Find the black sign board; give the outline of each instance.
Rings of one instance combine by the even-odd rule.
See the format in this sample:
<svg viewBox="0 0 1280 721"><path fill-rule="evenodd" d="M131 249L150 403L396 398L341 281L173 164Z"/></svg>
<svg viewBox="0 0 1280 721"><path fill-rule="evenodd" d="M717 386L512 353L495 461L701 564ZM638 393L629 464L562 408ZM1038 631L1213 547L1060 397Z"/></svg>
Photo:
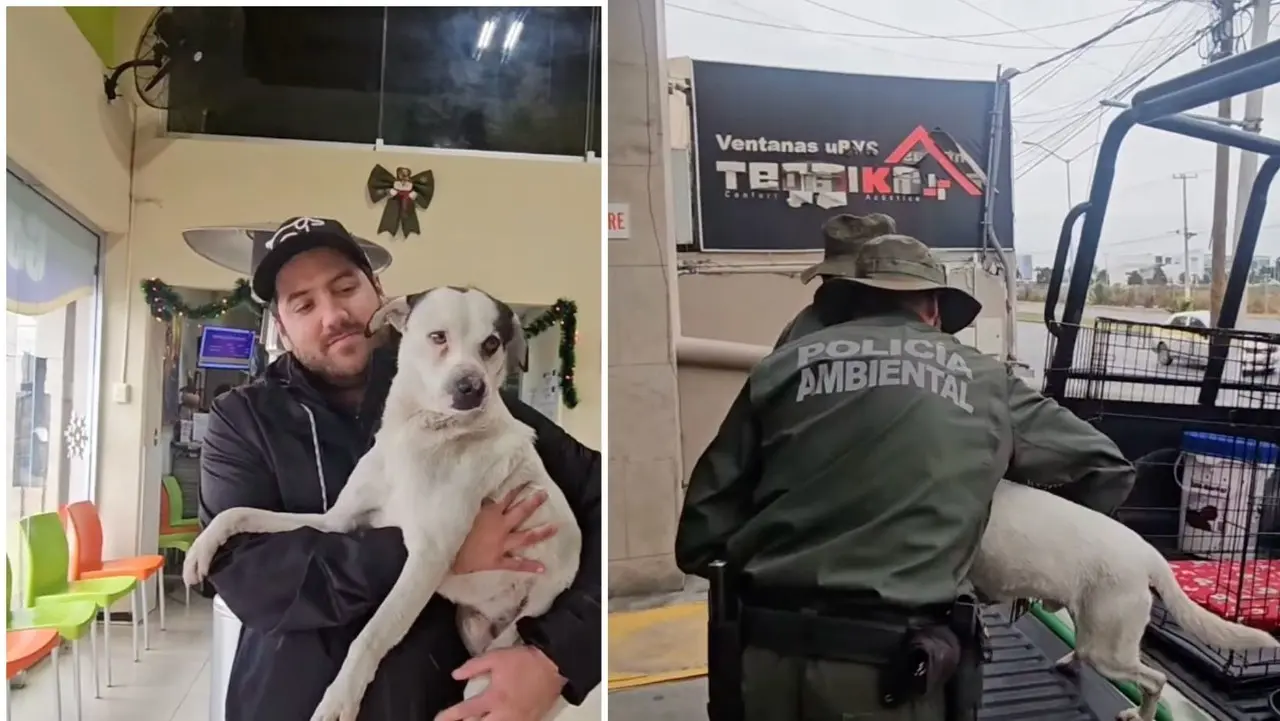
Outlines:
<svg viewBox="0 0 1280 721"><path fill-rule="evenodd" d="M694 61L692 84L694 114L695 192L699 248L709 251L805 251L822 249L819 229L826 219L839 213L885 213L896 219L898 230L939 249L979 248L996 83L843 74ZM992 219L1002 247L1013 248L1008 95Z"/></svg>

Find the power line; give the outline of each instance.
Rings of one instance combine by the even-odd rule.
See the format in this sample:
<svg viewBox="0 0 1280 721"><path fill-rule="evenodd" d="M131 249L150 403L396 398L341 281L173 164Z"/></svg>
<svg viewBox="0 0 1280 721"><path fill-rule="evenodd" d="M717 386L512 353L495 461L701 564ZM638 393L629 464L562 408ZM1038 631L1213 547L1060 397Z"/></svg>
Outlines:
<svg viewBox="0 0 1280 721"><path fill-rule="evenodd" d="M930 39L986 47L996 47L1006 49L1035 50L1044 49L1034 46L1022 46L991 43L920 32L904 27L878 21L826 5L816 0L802 0L806 3L849 18L864 23L902 32L910 33L920 39ZM1113 30L1126 26L1122 20L1113 26ZM1169 0L1164 7L1169 7L1180 0ZM1074 52L1082 46L1077 46L1072 48L1067 48L1068 52ZM1086 44L1095 46L1096 40ZM1109 32L1098 37L1106 37ZM1107 46L1115 47L1116 43ZM1140 19L1148 14L1135 19Z"/></svg>
<svg viewBox="0 0 1280 721"><path fill-rule="evenodd" d="M1027 97L1046 84L1085 54L1089 50L1088 46L1076 50L1061 61L1059 65L1038 78L1011 100L1011 106L1023 101Z"/></svg>
<svg viewBox="0 0 1280 721"><path fill-rule="evenodd" d="M1058 136L1075 131L1081 132L1096 120L1102 118L1107 109L1095 104L1088 110L1070 119L1060 127L1040 137L1032 138L1038 143L1043 145ZM1142 66L1129 73L1121 73L1118 77L1095 94L1094 98L1115 91L1120 82L1131 81L1134 76L1148 68L1153 61L1158 60L1158 55L1142 60ZM1072 135L1052 149L1057 151L1076 136ZM1031 152L1031 150L1015 155L1015 160ZM1121 94L1128 90L1120 89Z"/></svg>
<svg viewBox="0 0 1280 721"><path fill-rule="evenodd" d="M751 20L692 8L674 3L667 3L666 7L743 24L784 30L834 38L856 48L943 64L980 67L991 71L995 65L990 62L980 62L959 60L919 54L865 43L853 40L864 37L884 37L880 35L869 36L814 30L794 22L781 20L770 14L754 8L748 8L754 13L779 21L774 23ZM742 7L748 7L740 3L734 3Z"/></svg>
<svg viewBox="0 0 1280 721"><path fill-rule="evenodd" d="M1126 94L1143 83L1160 70L1175 59L1195 46L1203 36L1213 29L1209 27L1201 31L1191 40L1170 54L1166 58L1132 82L1127 85L1120 95ZM1015 175L1015 180L1019 179L1036 168L1050 156L1046 154ZM1087 129L1089 123L1086 123L1062 141L1055 150L1065 146L1069 142ZM1105 112L1105 108L1099 107L1098 112Z"/></svg>
<svg viewBox="0 0 1280 721"><path fill-rule="evenodd" d="M1126 73L1142 52L1146 44L1155 39L1156 35L1173 14L1166 14L1160 20L1144 42L1130 57L1118 73L1103 87L1093 93L1090 97L1054 108L1023 114L1015 118L1015 122L1028 122L1027 118L1052 114L1060 116L1064 113L1069 113L1079 108L1089 106L1081 115L1088 114L1093 108L1095 101L1104 95L1111 93L1114 88L1130 77ZM1183 19L1172 36L1185 39L1188 33L1193 32L1202 14L1197 13ZM1025 90L1015 102L1026 99L1037 85ZM1151 55L1141 61L1139 65L1149 62ZM1040 79L1047 79L1052 76L1045 75ZM1067 118L1068 122L1075 118Z"/></svg>
<svg viewBox="0 0 1280 721"><path fill-rule="evenodd" d="M991 33L948 36L938 36L922 34L891 36L880 33L860 33L818 30L801 26L767 22L738 17L669 2L664 6L690 13L753 26L847 39L902 40L925 40L930 39L960 42L965 43L969 37L985 37L997 35L1007 35L1012 33ZM1034 50L1057 49L1037 46L1015 46L998 44L966 43L989 47L1017 50ZM1142 43L1135 41L1100 44L1093 45L1097 48L1120 47L1129 47ZM941 62L976 65L979 63L966 62L934 57L929 59ZM989 68L994 63L980 63ZM1105 17L1115 13L1108 13L1094 18Z"/></svg>
<svg viewBox="0 0 1280 721"><path fill-rule="evenodd" d="M969 0L957 0L957 1L973 10L1006 26L1019 33L1024 34L1047 45L1052 46L1052 43L1034 35L1030 30L1022 28L985 9Z"/></svg>
<svg viewBox="0 0 1280 721"><path fill-rule="evenodd" d="M1096 102L1103 97L1114 94L1120 84L1130 80L1139 73L1147 69L1153 61L1158 60L1161 51L1159 47L1155 47L1153 52L1140 60L1137 66L1130 70L1141 50L1134 54L1115 77L1090 97L1078 103L1073 107L1082 107L1089 105L1088 109L1067 119L1059 128L1042 137L1034 138L1035 142L1042 145L1054 137L1072 131L1078 131L1053 150L1059 149L1090 125L1095 126L1095 146L1101 134L1102 121L1106 114L1106 108L1099 107ZM1015 161L1033 152L1029 149L1014 156ZM1186 40L1194 44L1195 38L1191 37ZM1196 18L1189 18L1192 24L1196 23ZM1120 89L1120 94L1127 91Z"/></svg>
<svg viewBox="0 0 1280 721"><path fill-rule="evenodd" d="M1118 21L1108 28L1085 41L1056 55L1041 61L1021 71L1025 74L1058 60L1083 47L1117 47L1122 44L1100 45L1098 41L1129 25L1158 13L1163 12L1181 0L1167 0L1156 7L1143 13L1126 17ZM1122 45L1128 46L1144 44L1150 40L1145 40L1138 43L1125 43Z"/></svg>

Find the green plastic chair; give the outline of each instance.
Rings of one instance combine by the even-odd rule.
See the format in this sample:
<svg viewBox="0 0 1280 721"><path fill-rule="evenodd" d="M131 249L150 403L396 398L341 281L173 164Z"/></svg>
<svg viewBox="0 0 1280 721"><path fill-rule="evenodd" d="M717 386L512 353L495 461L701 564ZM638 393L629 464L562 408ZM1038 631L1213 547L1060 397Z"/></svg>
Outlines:
<svg viewBox="0 0 1280 721"><path fill-rule="evenodd" d="M161 493L160 526L158 540L158 550L162 553L168 550L178 551L185 556L199 533L198 519L182 519L184 524L174 526L174 516L181 516L181 510L175 511L175 508L181 509L181 491L175 477L169 476L164 478ZM190 602L190 588L184 585L184 602L188 610ZM162 580L160 593L165 593Z"/></svg>
<svg viewBox="0 0 1280 721"><path fill-rule="evenodd" d="M23 630L46 629L55 631L72 645L76 716L77 721L82 718L80 641L88 632L93 645L91 662L94 670L95 698L99 697L96 650L96 635L92 630L98 608L91 602L66 602L35 608L9 608L6 619L6 630ZM6 556L6 599L12 599L12 573L11 564Z"/></svg>
<svg viewBox="0 0 1280 721"><path fill-rule="evenodd" d="M188 532L181 532L163 533L158 538L158 550L162 553L166 550L173 550L181 552L184 556L188 552L198 535L196 530ZM190 588L184 584L184 602L188 610L190 603Z"/></svg>
<svg viewBox="0 0 1280 721"><path fill-rule="evenodd" d="M112 687L112 673L110 647L110 606L119 600L130 596L135 619L140 613L137 596L133 593L138 581L132 577L120 577L69 581L69 552L67 539L57 512L30 515L20 521L22 543L28 571L25 587L24 606L38 608L73 602L91 602L102 611L106 683L107 687ZM138 642L138 627L135 622L132 626L135 648Z"/></svg>
<svg viewBox="0 0 1280 721"><path fill-rule="evenodd" d="M185 503L181 487L175 476L164 476L162 482L169 498L169 526L176 530L185 527L198 527L199 519L194 517L190 518L185 517Z"/></svg>

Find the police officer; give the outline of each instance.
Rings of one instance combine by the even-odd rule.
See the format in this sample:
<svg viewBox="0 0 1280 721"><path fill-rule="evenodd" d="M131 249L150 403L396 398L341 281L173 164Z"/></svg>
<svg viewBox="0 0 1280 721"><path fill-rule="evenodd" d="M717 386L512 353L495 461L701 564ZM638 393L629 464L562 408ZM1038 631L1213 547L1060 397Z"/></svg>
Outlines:
<svg viewBox="0 0 1280 721"><path fill-rule="evenodd" d="M889 216L882 214L871 214L864 216L841 214L829 219L822 227L824 257L822 262L803 271L800 276L803 283L807 284L817 277L821 277L824 285L829 275L825 270L855 257L864 243L873 237L896 232L895 221ZM797 337L821 329L822 325L817 317L814 306L810 305L805 308L785 327L776 343L775 348Z"/></svg>
<svg viewBox="0 0 1280 721"><path fill-rule="evenodd" d="M820 328L783 345L755 367L718 433L693 470L676 537L676 560L684 572L707 577L713 561L722 560L736 573L741 605L741 708L746 721L973 720L982 690L975 634L954 622L970 589L965 579L984 531L994 490L999 479L1075 485L1075 500L1102 513L1113 512L1133 488L1134 468L1107 437L1016 378L1003 363L962 344L951 335L971 324L981 309L975 298L946 284L945 269L918 240L894 233L863 240L859 252L828 258L811 272L826 277L810 311Z"/></svg>

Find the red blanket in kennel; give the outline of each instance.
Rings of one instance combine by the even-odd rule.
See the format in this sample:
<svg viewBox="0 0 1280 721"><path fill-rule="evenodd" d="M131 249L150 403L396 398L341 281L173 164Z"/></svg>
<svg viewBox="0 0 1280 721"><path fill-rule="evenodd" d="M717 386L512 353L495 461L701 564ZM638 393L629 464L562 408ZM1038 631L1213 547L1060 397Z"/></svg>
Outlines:
<svg viewBox="0 0 1280 721"><path fill-rule="evenodd" d="M1243 563L1236 561L1171 561L1170 565L1182 589L1198 604L1224 618L1269 631L1280 630L1280 561L1256 560Z"/></svg>

